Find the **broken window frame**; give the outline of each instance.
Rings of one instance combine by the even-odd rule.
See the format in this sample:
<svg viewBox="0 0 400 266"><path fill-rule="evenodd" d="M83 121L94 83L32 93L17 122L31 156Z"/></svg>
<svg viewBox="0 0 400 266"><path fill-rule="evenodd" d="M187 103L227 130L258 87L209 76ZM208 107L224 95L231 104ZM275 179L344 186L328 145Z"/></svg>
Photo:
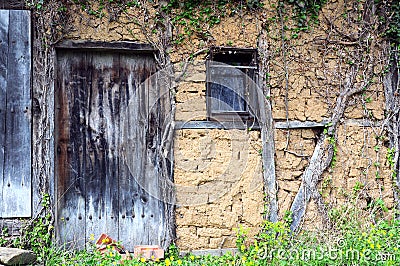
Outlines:
<svg viewBox="0 0 400 266"><path fill-rule="evenodd" d="M254 86L258 80L258 70L257 49L251 48L214 47L210 49L210 52L206 62L206 91L207 121L235 121L240 120L243 122L256 122L256 117L259 109L256 89ZM214 110L212 104L212 90L221 86L215 87L215 83L211 82L213 73L212 72L212 68L218 68L225 69L234 68L241 71L246 75L242 76L247 78L243 79L244 84L242 96L244 96L242 110L222 111ZM231 93L236 93L231 90ZM248 76L250 80L247 79Z"/></svg>

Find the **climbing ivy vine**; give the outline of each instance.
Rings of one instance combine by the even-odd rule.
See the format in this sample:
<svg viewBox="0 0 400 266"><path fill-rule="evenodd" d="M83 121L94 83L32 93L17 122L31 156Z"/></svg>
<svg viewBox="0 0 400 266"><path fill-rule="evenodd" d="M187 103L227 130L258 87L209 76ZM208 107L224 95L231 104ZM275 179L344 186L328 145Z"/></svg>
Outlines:
<svg viewBox="0 0 400 266"><path fill-rule="evenodd" d="M194 35L204 40L211 37L210 28L220 23L222 18L230 16L234 16L240 13L252 11L263 7L263 4L258 1L219 0L215 1L186 0L186 1L171 0L162 8L165 13L171 17L171 22L178 31L175 38L174 43L179 44Z"/></svg>
<svg viewBox="0 0 400 266"><path fill-rule="evenodd" d="M293 13L293 18L297 23L297 24L294 30L298 32L299 31L304 31L309 29L313 25L318 24L318 18L319 12L323 6L327 3L328 0L284 0L280 4L281 7L285 3L293 7L294 15Z"/></svg>

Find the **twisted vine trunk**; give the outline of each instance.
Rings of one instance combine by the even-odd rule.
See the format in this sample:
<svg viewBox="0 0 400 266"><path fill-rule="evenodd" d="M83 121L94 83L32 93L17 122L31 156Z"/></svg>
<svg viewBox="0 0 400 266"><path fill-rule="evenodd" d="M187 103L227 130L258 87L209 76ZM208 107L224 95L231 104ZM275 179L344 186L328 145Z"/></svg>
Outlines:
<svg viewBox="0 0 400 266"><path fill-rule="evenodd" d="M158 50L158 55L156 59L161 69L159 72L161 77L159 80L161 85L161 92L165 95L160 97L160 103L166 111L165 117L161 118L164 122L163 127L163 134L159 148L158 157L161 181L162 191L161 193L163 198L161 199L165 205L165 211L164 209L166 219L165 232L163 242L163 248L168 248L175 240L176 231L175 224L175 195L173 179L174 159L173 146L175 123L174 124L176 106L174 97L175 93L174 70L171 64L167 51L171 42L172 34L172 27L169 16L162 11L162 7L168 3L161 1L160 9L160 13L164 18L164 23L160 25L163 29L159 29L162 34L160 37L161 42L156 46Z"/></svg>
<svg viewBox="0 0 400 266"><path fill-rule="evenodd" d="M387 128L389 135L390 148L394 150L394 155L392 159L392 175L394 179L395 186L394 193L395 200L397 203L396 207L400 211L400 175L399 177L400 169L399 151L400 145L400 101L399 97L400 91L400 81L399 56L399 52L396 48L390 52L392 52L391 60L393 61L389 62L390 67L389 71L383 80L385 92L386 108L386 115L388 119ZM400 219L400 215L398 211L396 219Z"/></svg>
<svg viewBox="0 0 400 266"><path fill-rule="evenodd" d="M363 72L368 73L364 79L364 81L359 84L355 84L356 77L359 73L359 66L354 65L349 70L346 75L345 83L343 89L337 98L334 110L329 120L330 122L327 128L327 133L322 133L320 135L309 164L302 175L302 182L299 190L295 197L295 198L290 210L292 214L292 223L290 228L293 232L298 229L306 211L307 205L311 198L314 200L326 226L330 227L331 225L326 208L321 195L317 189L317 184L321 181L323 172L330 166L334 153L334 142L336 142L337 136L336 131L343 116L349 100L351 97L365 90L369 85L369 79L372 75L373 61L371 56Z"/></svg>
<svg viewBox="0 0 400 266"><path fill-rule="evenodd" d="M59 15L56 11L58 6L54 1L50 1L47 8L48 12L43 14L33 12L32 16L33 20L33 45L32 50L33 66L32 93L32 112L33 138L32 153L35 154L32 167L33 201L33 218L45 211L49 211L53 213L54 209L54 176L54 146L53 136L54 132L54 81L55 50L54 45L57 33L55 29L49 26L52 19L56 21L60 19ZM48 210L44 210L40 203L44 194L51 194L51 205Z"/></svg>

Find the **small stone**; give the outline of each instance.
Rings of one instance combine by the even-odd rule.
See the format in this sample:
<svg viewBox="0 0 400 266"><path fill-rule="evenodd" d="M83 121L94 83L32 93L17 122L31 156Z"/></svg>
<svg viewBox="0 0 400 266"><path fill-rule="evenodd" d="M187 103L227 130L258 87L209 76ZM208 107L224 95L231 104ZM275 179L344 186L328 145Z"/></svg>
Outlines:
<svg viewBox="0 0 400 266"><path fill-rule="evenodd" d="M36 257L32 251L23 250L23 249L14 248L10 248L0 247L0 264L9 265L25 265L34 263L36 261Z"/></svg>

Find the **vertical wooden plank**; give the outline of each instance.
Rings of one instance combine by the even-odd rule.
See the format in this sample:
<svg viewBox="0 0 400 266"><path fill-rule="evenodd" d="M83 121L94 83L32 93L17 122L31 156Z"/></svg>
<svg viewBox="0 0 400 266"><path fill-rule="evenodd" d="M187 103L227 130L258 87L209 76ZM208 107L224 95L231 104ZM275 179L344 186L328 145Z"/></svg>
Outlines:
<svg viewBox="0 0 400 266"><path fill-rule="evenodd" d="M6 114L6 123L4 177L2 203L2 217L31 217L31 129L29 113L30 107L31 61L31 42L30 38L31 32L29 11L16 10L10 11L9 36L8 69L7 80L6 105L7 109Z"/></svg>
<svg viewBox="0 0 400 266"><path fill-rule="evenodd" d="M85 192L85 181L83 176L82 161L82 153L84 149L80 121L83 110L82 109L81 95L86 89L86 83L83 75L88 72L87 65L87 57L85 54L65 53L61 53L58 59L57 83L56 88L56 134L55 138L56 148L56 158L57 200L58 204L57 209L57 236L60 241L70 247L79 248L83 248L86 242L85 231Z"/></svg>
<svg viewBox="0 0 400 266"><path fill-rule="evenodd" d="M114 55L110 53L95 53L91 53L92 59L92 85L91 94L89 97L89 108L87 127L88 135L86 141L92 152L89 163L96 166L86 173L87 191L86 199L87 211L87 227L86 234L100 235L102 233L107 233L112 239L118 239L118 221L119 217L118 212L118 150L115 145L118 132L118 124L116 124L116 117L119 113L119 107L118 100L119 94L118 55Z"/></svg>
<svg viewBox="0 0 400 266"><path fill-rule="evenodd" d="M151 56L142 56L125 55L121 62L121 73L126 73L121 76L128 76L129 102L125 108L124 117L121 118L124 124L123 137L123 149L124 163L129 166L127 170L126 165L121 165L125 172L129 170L130 174L120 175L120 198L121 218L119 222L119 239L128 247L132 249L134 245L147 244L161 244L160 237L164 232L159 228L163 223L163 207L158 198L160 189L158 185L157 161L154 152L158 150L157 144L157 140L160 136L158 129L158 117L154 115L159 109L153 105L159 96L157 89L149 81L145 82L155 70L155 65ZM154 107L153 116L149 116L149 110ZM151 155L146 151L151 150Z"/></svg>
<svg viewBox="0 0 400 266"><path fill-rule="evenodd" d="M102 86L94 76L96 71L93 67L93 54L89 52L85 52L88 58L86 62L88 71L84 74L88 81L86 96L81 99L81 102L85 103L87 112L82 116L83 120L83 125L82 130L85 135L84 142L86 148L82 150L82 159L85 163L84 176L84 182L86 183L85 208L85 219L86 227L83 233L86 237L91 234L98 236L101 230L98 226L102 219L105 220L104 213L97 211L101 210L104 203L101 199L104 192L101 184L104 182L104 176L102 175L101 152L102 144L100 140L100 136L96 126L99 120L98 113L99 86ZM98 189L97 194L93 192L94 187ZM74 56L79 57L78 52ZM73 121L72 123L77 123Z"/></svg>
<svg viewBox="0 0 400 266"><path fill-rule="evenodd" d="M152 137L146 137L146 145L147 161L145 171L145 187L144 189L147 193L149 198L146 210L146 224L151 225L147 227L148 241L149 244L157 244L162 245L163 238L166 228L165 229L166 222L164 209L166 203L160 200L163 198L160 177L162 176L160 163L160 151L161 139L163 135L162 127L165 111L161 107L161 98L165 96L160 95L160 86L155 75L149 78L144 82L145 90L147 94L149 106L147 112L147 129L146 134Z"/></svg>
<svg viewBox="0 0 400 266"><path fill-rule="evenodd" d="M118 138L120 130L117 122L119 117L120 109L119 103L120 87L123 87L124 80L121 80L119 74L119 57L118 53L109 53L107 57L101 57L97 54L96 58L104 60L112 66L101 71L103 78L106 82L104 88L104 112L103 116L104 130L104 137L106 145L105 150L104 148L106 182L105 209L107 219L106 230L112 237L118 238L119 203L119 193L118 189L119 181L119 173L118 169L119 157L119 147L117 146Z"/></svg>
<svg viewBox="0 0 400 266"><path fill-rule="evenodd" d="M69 223L69 214L62 210L66 204L66 200L65 196L66 190L69 186L67 183L68 169L65 165L68 165L68 158L66 150L66 145L69 141L70 136L69 136L68 101L66 94L64 93L67 89L66 88L69 84L70 69L67 63L67 57L60 52L57 56L56 66L57 68L57 72L55 86L55 130L54 141L56 146L55 151L55 173L56 184L55 189L57 206L56 207L56 217L55 226L57 239L60 243L64 243L70 240L69 233L64 228L71 223Z"/></svg>
<svg viewBox="0 0 400 266"><path fill-rule="evenodd" d="M6 103L7 74L8 60L8 38L9 16L9 10L0 10L0 199L2 199L3 189L4 157L5 135L5 125ZM2 202L0 202L0 218L3 214Z"/></svg>
<svg viewBox="0 0 400 266"><path fill-rule="evenodd" d="M102 137L102 133L99 128L101 121L100 113L102 112L103 92L103 81L98 79L98 75L94 66L93 53L87 52L87 56L91 59L86 62L89 71L86 74L89 79L89 84L86 98L80 100L86 103L87 113L83 116L84 122L82 130L86 133L84 141L87 147L82 156L86 163L84 177L87 188L85 198L86 206L85 213L86 229L84 233L86 235L92 234L96 236L102 233L103 229L102 223L106 224L106 219L104 211L104 190L105 182L103 153L104 149L104 141ZM79 56L77 53L75 56Z"/></svg>
<svg viewBox="0 0 400 266"><path fill-rule="evenodd" d="M144 157L143 153L144 147L145 114L141 112L146 104L141 85L140 73L144 71L143 66L141 66L140 58L136 56L121 55L120 64L120 70L121 76L126 77L128 85L125 89L124 111L119 119L123 125L121 134L122 144L121 142L122 151L126 156L123 161L124 163L120 165L121 174L119 178L120 208L119 233L119 239L130 249L135 245L145 244L144 240L145 234L144 230L145 226L142 222L142 202L144 198L141 199L141 190L137 181L143 173L144 163ZM124 164L127 160L134 163L128 165ZM138 232L142 232L138 236Z"/></svg>
<svg viewBox="0 0 400 266"><path fill-rule="evenodd" d="M257 94L258 98L259 114L258 120L261 130L262 149L263 173L265 197L265 201L268 205L266 210L265 218L270 221L274 222L278 221L278 211L279 209L277 195L277 180L275 166L275 161L274 122L273 120L271 102L265 97L270 95L270 89L268 85L267 77L268 77L267 73L268 44L265 37L265 33L259 36L258 42L259 52L261 59L257 83L258 87Z"/></svg>

